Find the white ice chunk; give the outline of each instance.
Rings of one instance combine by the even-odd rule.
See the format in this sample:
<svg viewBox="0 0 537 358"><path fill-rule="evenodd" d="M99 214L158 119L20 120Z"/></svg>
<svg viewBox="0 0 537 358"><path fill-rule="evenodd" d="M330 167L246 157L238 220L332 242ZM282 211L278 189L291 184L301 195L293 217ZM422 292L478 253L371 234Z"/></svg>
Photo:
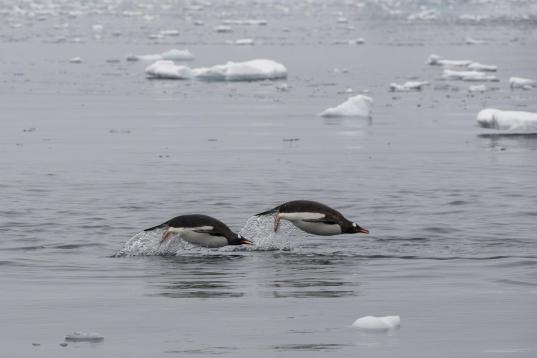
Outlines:
<svg viewBox="0 0 537 358"><path fill-rule="evenodd" d="M180 66L176 65L173 61L165 60L159 60L147 67L145 70L146 73L149 78L174 79L189 79L193 77L193 72L189 67L185 66Z"/></svg>
<svg viewBox="0 0 537 358"><path fill-rule="evenodd" d="M465 39L465 43L469 45L478 45L487 44L487 41L475 39L470 37L466 37Z"/></svg>
<svg viewBox="0 0 537 358"><path fill-rule="evenodd" d="M442 77L446 79L456 80L471 81L498 81L495 75L489 75L483 72L477 71L458 71L445 69L443 73Z"/></svg>
<svg viewBox="0 0 537 358"><path fill-rule="evenodd" d="M429 85L429 82L423 81L408 81L401 85L396 83L391 83L390 86L390 91L393 92L404 92L417 91L421 91L423 87Z"/></svg>
<svg viewBox="0 0 537 358"><path fill-rule="evenodd" d="M189 61L194 59L193 55L188 49L184 50L172 49L159 54L135 55L129 55L127 58L128 61L142 61L151 62L160 60L183 61Z"/></svg>
<svg viewBox="0 0 537 358"><path fill-rule="evenodd" d="M160 35L165 36L179 36L180 33L179 30L171 29L167 30L161 30L159 33Z"/></svg>
<svg viewBox="0 0 537 358"><path fill-rule="evenodd" d="M287 78L287 70L284 65L274 61L265 59L257 59L255 60L240 62L229 62L225 64L202 68L190 68L186 66L179 66L174 64L173 61L158 61L147 67L145 71L148 76L152 78L183 79L197 78L198 79L212 81L247 81Z"/></svg>
<svg viewBox="0 0 537 358"><path fill-rule="evenodd" d="M75 57L73 58L72 58L68 61L71 63L75 63L77 64L82 63L82 59L79 57Z"/></svg>
<svg viewBox="0 0 537 358"><path fill-rule="evenodd" d="M352 324L352 327L362 330L371 331L386 331L395 329L400 326L400 316L386 316L382 317L370 316L366 316L358 319Z"/></svg>
<svg viewBox="0 0 537 358"><path fill-rule="evenodd" d="M254 40L250 38L245 38L243 39L238 39L233 43L236 45L254 45Z"/></svg>
<svg viewBox="0 0 537 358"><path fill-rule="evenodd" d="M238 19L236 20L225 20L224 23L226 25L241 25L260 26L266 26L268 22L264 19Z"/></svg>
<svg viewBox="0 0 537 358"><path fill-rule="evenodd" d="M432 9L421 9L423 10L417 13L413 13L406 18L411 21L420 20L425 21L436 20L438 17L438 12Z"/></svg>
<svg viewBox="0 0 537 358"><path fill-rule="evenodd" d="M482 71L493 72L497 71L497 66L493 65L490 65L482 64L478 62L472 62L469 66L468 64L468 69L474 71Z"/></svg>
<svg viewBox="0 0 537 358"><path fill-rule="evenodd" d="M231 27L226 25L220 25L215 28L215 32L222 33L229 33L233 31Z"/></svg>
<svg viewBox="0 0 537 358"><path fill-rule="evenodd" d="M480 111L477 116L477 124L482 127L500 130L522 130L524 131L537 130L537 113L518 111L505 111L489 108Z"/></svg>
<svg viewBox="0 0 537 358"><path fill-rule="evenodd" d="M537 87L537 83L534 80L525 78L517 77L510 77L509 81L510 85L511 88L515 88L530 89L534 87Z"/></svg>
<svg viewBox="0 0 537 358"><path fill-rule="evenodd" d="M486 85L482 84L478 85L473 85L469 86L468 91L472 93L480 92L484 92L488 89Z"/></svg>
<svg viewBox="0 0 537 358"><path fill-rule="evenodd" d="M99 342L104 340L103 336L97 333L86 333L77 331L71 334L66 335L65 338L66 341L75 342Z"/></svg>
<svg viewBox="0 0 537 358"><path fill-rule="evenodd" d="M320 113L319 116L326 117L334 117L353 116L370 117L373 100L372 98L364 95L358 95L351 97L341 104L335 107L329 108Z"/></svg>
<svg viewBox="0 0 537 358"><path fill-rule="evenodd" d="M470 65L470 64L474 62L470 60L450 60L442 59L439 55L433 54L431 54L426 62L430 65L452 66L453 67L466 67Z"/></svg>

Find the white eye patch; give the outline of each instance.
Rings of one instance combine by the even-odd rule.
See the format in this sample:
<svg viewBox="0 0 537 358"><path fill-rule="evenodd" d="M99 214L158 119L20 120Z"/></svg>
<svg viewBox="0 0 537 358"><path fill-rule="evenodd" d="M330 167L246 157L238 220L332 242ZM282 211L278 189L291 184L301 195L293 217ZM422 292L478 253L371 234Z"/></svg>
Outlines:
<svg viewBox="0 0 537 358"><path fill-rule="evenodd" d="M357 227L357 224L356 223L352 223L353 227Z"/></svg>

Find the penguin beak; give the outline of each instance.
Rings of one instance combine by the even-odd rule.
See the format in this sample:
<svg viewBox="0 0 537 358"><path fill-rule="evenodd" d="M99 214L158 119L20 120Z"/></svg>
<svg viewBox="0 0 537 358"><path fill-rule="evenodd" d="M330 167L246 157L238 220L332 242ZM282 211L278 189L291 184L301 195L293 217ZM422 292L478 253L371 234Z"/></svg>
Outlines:
<svg viewBox="0 0 537 358"><path fill-rule="evenodd" d="M253 242L249 240L242 237L239 237L239 244L244 245L252 245L253 243Z"/></svg>
<svg viewBox="0 0 537 358"><path fill-rule="evenodd" d="M358 227L356 232L359 233L369 234L369 230L361 227L359 229Z"/></svg>

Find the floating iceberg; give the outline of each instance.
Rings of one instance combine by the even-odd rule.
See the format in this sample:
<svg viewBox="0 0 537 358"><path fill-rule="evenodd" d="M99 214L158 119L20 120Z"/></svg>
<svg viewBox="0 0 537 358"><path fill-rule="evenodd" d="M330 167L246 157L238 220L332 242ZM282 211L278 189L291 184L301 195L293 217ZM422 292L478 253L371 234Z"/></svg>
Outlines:
<svg viewBox="0 0 537 358"><path fill-rule="evenodd" d="M477 122L480 127L502 130L517 130L528 131L537 130L537 113L518 111L504 111L490 108L488 109L484 109L479 112L477 116Z"/></svg>
<svg viewBox="0 0 537 358"><path fill-rule="evenodd" d="M446 79L456 80L471 81L498 81L497 77L493 75L489 75L483 72L477 71L458 71L445 69L443 73L442 77Z"/></svg>
<svg viewBox="0 0 537 358"><path fill-rule="evenodd" d="M145 72L149 78L170 79L189 79L193 77L193 72L189 67L185 66L180 66L176 65L173 61L165 60L159 60L149 66L145 70Z"/></svg>
<svg viewBox="0 0 537 358"><path fill-rule="evenodd" d="M396 83L391 83L390 86L390 92L404 92L417 91L421 91L423 87L429 85L429 82L423 81L408 81L401 85Z"/></svg>
<svg viewBox="0 0 537 358"><path fill-rule="evenodd" d="M482 71L493 72L497 71L497 66L493 65L489 65L483 64L477 62L473 62L467 67L469 70L476 71Z"/></svg>
<svg viewBox="0 0 537 358"><path fill-rule="evenodd" d="M435 54L431 54L428 58L427 63L430 65L450 66L455 67L466 67L473 63L473 61L469 60L450 60L442 59L440 56Z"/></svg>
<svg viewBox="0 0 537 358"><path fill-rule="evenodd" d="M214 81L247 81L287 78L287 70L284 65L274 61L265 59L257 59L255 60L240 62L229 62L225 64L202 68L190 68L186 66L180 66L176 65L171 61L158 61L146 68L145 72L151 78L184 79L196 78L201 80Z"/></svg>
<svg viewBox="0 0 537 358"><path fill-rule="evenodd" d="M104 340L103 336L97 333L90 333L78 332L78 331L71 334L66 335L65 338L66 341L75 342L100 342Z"/></svg>
<svg viewBox="0 0 537 358"><path fill-rule="evenodd" d="M390 316L380 317L370 316L366 316L358 319L352 324L352 327L362 330L369 331L386 331L395 329L400 327L400 316Z"/></svg>
<svg viewBox="0 0 537 358"><path fill-rule="evenodd" d="M319 116L324 117L334 117L353 116L370 117L373 100L372 98L364 95L359 95L348 98L350 99L335 107L329 108L320 113Z"/></svg>
<svg viewBox="0 0 537 358"><path fill-rule="evenodd" d="M127 57L127 61L157 61L161 60L180 61L189 61L194 59L193 55L188 49L186 50L171 49L171 50L164 52L160 54L136 55L130 55Z"/></svg>
<svg viewBox="0 0 537 358"><path fill-rule="evenodd" d="M510 85L511 88L515 88L530 89L534 87L537 87L537 83L533 80L525 78L517 77L510 77L509 81Z"/></svg>

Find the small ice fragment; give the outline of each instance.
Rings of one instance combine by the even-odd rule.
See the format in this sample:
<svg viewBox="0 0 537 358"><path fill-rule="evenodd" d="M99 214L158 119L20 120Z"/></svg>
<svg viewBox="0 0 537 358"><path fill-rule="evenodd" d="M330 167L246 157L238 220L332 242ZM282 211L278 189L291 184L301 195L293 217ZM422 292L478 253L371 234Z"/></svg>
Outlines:
<svg viewBox="0 0 537 358"><path fill-rule="evenodd" d="M481 93L487 91L487 86L483 84L479 85L473 85L469 86L468 91L472 93L481 92Z"/></svg>
<svg viewBox="0 0 537 358"><path fill-rule="evenodd" d="M537 113L518 111L504 111L492 108L488 108L480 111L477 116L477 123L480 127L501 130L519 130L528 131L537 130Z"/></svg>
<svg viewBox="0 0 537 358"><path fill-rule="evenodd" d="M348 23L348 19L342 16L337 19L337 23Z"/></svg>
<svg viewBox="0 0 537 358"><path fill-rule="evenodd" d="M159 54L135 55L127 55L127 61L148 61L146 62L162 60L181 61L189 61L194 59L193 55L188 49L184 50L172 49Z"/></svg>
<svg viewBox="0 0 537 358"><path fill-rule="evenodd" d="M229 33L233 31L231 27L226 25L220 25L215 28L215 32L220 33Z"/></svg>
<svg viewBox="0 0 537 358"><path fill-rule="evenodd" d="M460 67L466 67L470 65L473 61L469 60L450 60L442 59L439 55L433 54L431 54L428 58L427 63L430 65L439 65L443 66Z"/></svg>
<svg viewBox="0 0 537 358"><path fill-rule="evenodd" d="M287 83L279 83L281 84L277 84L275 87L278 91L285 92L287 92L289 89L289 87Z"/></svg>
<svg viewBox="0 0 537 358"><path fill-rule="evenodd" d="M82 59L79 57L73 57L75 58L71 58L69 61L69 63L74 63L78 64L82 63Z"/></svg>
<svg viewBox="0 0 537 358"><path fill-rule="evenodd" d="M99 342L104 340L103 336L97 333L86 333L77 331L77 332L72 333L65 336L65 340L69 342Z"/></svg>
<svg viewBox="0 0 537 358"><path fill-rule="evenodd" d="M410 21L419 20L425 21L436 20L438 17L438 12L432 9L426 9L426 8L421 11L417 13L413 13L406 18Z"/></svg>
<svg viewBox="0 0 537 358"><path fill-rule="evenodd" d="M101 32L103 29L103 25L99 24L94 24L96 25L92 25L92 30L95 32Z"/></svg>
<svg viewBox="0 0 537 358"><path fill-rule="evenodd" d="M365 43L365 39L360 37L361 38L352 39L348 41L348 44L351 45L358 45L363 44Z"/></svg>
<svg viewBox="0 0 537 358"><path fill-rule="evenodd" d="M482 71L493 72L497 71L497 66L493 65L490 65L482 64L478 62L472 62L469 66L468 64L468 69L474 71Z"/></svg>
<svg viewBox="0 0 537 358"><path fill-rule="evenodd" d="M243 39L238 39L235 41L235 45L254 45L254 40L250 38L245 38Z"/></svg>
<svg viewBox="0 0 537 358"><path fill-rule="evenodd" d="M518 77L510 77L509 81L510 85L511 88L515 88L530 89L534 87L537 87L537 82L531 79L524 78Z"/></svg>
<svg viewBox="0 0 537 358"><path fill-rule="evenodd" d="M487 41L475 39L470 37L466 37L465 39L465 43L469 45L478 45L487 44Z"/></svg>
<svg viewBox="0 0 537 358"><path fill-rule="evenodd" d="M358 95L348 98L345 102L335 107L329 108L320 113L319 116L324 117L339 117L350 116L371 117L371 107L374 100L370 97L362 95Z"/></svg>
<svg viewBox="0 0 537 358"><path fill-rule="evenodd" d="M180 33L179 30L171 29L169 30L161 30L159 33L160 35L165 36L179 36Z"/></svg>
<svg viewBox="0 0 537 358"><path fill-rule="evenodd" d="M493 75L489 75L483 72L477 71L458 71L445 69L442 76L443 78L452 80L475 81L498 81L497 77Z"/></svg>
<svg viewBox="0 0 537 358"><path fill-rule="evenodd" d="M370 316L366 316L358 319L352 324L352 327L362 330L369 331L386 331L395 329L400 327L400 316L386 316L382 317Z"/></svg>
<svg viewBox="0 0 537 358"><path fill-rule="evenodd" d="M423 87L429 85L429 82L423 81L408 81L401 85L396 83L391 83L390 86L390 92L404 92L417 91L421 91Z"/></svg>

